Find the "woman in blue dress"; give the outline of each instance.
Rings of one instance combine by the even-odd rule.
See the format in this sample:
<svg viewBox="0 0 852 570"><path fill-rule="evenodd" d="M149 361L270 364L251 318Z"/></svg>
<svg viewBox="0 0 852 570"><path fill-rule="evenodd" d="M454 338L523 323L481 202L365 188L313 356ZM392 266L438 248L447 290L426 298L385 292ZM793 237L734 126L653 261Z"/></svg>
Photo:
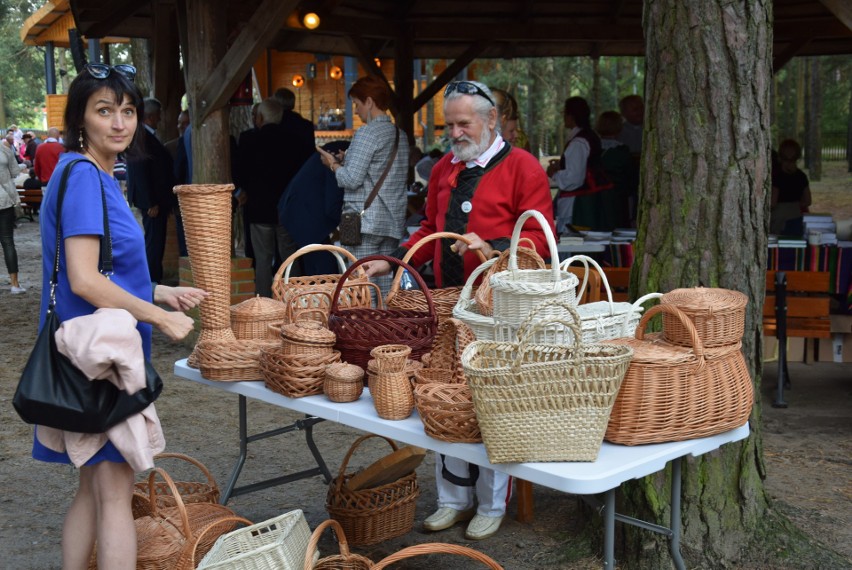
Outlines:
<svg viewBox="0 0 852 570"><path fill-rule="evenodd" d="M74 80L69 89L65 114L65 152L60 158L56 172L62 174L69 162L81 158L86 160L72 165L62 209L59 283L56 288L56 311L62 321L93 313L99 308L118 308L126 310L137 320L145 357L150 359L152 325L173 340L183 339L193 329L193 320L182 312L199 304L208 294L200 289L157 285L150 282L146 260L143 234L113 176L113 170L118 154L127 150L131 153L141 152L143 99L133 82L135 68L125 65L89 64ZM62 538L63 570L86 569L96 540L98 565L103 570L136 568L136 538L131 506L134 472L112 443L108 441L79 470L79 486L65 519ZM43 281L40 327L44 321L50 291L49 280L56 248L58 186L61 176L52 176L46 191L40 217L43 258ZM113 247L114 274L108 278L99 271L100 238L103 234L103 186ZM37 426L32 456L41 461L71 463L68 453L49 449L39 441ZM158 306L155 302L175 310L170 311Z"/></svg>

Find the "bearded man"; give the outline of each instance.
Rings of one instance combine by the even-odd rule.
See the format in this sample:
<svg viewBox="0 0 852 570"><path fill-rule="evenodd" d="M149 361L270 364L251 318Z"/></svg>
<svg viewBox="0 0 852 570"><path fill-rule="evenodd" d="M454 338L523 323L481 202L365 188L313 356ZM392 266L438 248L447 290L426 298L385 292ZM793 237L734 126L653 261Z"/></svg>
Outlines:
<svg viewBox="0 0 852 570"><path fill-rule="evenodd" d="M461 285L480 262L473 250L481 250L486 257L508 248L515 223L522 213L528 210L538 210L549 220L554 220L548 179L538 160L525 150L514 148L501 137L499 119L493 94L485 84L472 81L456 81L447 85L444 94L445 131L452 142L452 150L433 167L429 182L425 217L420 227L393 255L401 259L412 245L434 232L452 232L464 235L471 242L437 240L418 250L410 261L417 268L432 259L437 288ZM444 530L459 522L471 520L464 535L470 540L480 540L496 534L505 515L506 505L511 493L511 478L506 474L467 463L461 459L436 455L436 481L438 489L438 510L424 521L424 529L432 531ZM543 257L547 257L548 251L545 235L537 220L529 219L520 235L529 238ZM381 275L390 271L390 265L382 260L363 264L369 275Z"/></svg>

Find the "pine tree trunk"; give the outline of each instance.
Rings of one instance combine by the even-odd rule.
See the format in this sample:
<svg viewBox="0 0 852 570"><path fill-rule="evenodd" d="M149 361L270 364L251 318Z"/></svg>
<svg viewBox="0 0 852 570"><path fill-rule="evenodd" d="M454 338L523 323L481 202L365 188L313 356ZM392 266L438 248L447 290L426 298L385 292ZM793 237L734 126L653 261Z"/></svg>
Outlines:
<svg viewBox="0 0 852 570"><path fill-rule="evenodd" d="M668 291L677 287L709 286L741 291L749 297L742 349L757 387L762 359L760 327L764 299L770 181L770 86L772 79L772 0L713 1L649 0L644 3L644 25L646 41L646 115L643 145L638 237L631 279L632 296L651 291ZM688 567L734 564L768 507L761 479L763 470L760 425L760 391L755 389L755 406L752 416L753 435L745 442L726 445L716 452L683 461L683 551ZM630 485L625 489L623 512L663 523L669 519L669 500L665 483L672 473L668 470ZM626 527L621 560L635 568L670 568L666 540L642 530Z"/></svg>

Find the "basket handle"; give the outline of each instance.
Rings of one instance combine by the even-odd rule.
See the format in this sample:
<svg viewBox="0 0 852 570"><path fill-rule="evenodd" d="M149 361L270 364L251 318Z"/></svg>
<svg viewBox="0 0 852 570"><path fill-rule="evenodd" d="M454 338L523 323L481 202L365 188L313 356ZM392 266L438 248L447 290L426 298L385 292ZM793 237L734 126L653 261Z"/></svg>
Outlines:
<svg viewBox="0 0 852 570"><path fill-rule="evenodd" d="M446 543L426 543L407 547L384 558L374 565L372 570L381 570L387 567L393 563L401 560L427 554L450 554L463 556L482 563L489 568L493 570L504 570L503 566L499 564L491 558L483 553L468 547L464 546Z"/></svg>
<svg viewBox="0 0 852 570"><path fill-rule="evenodd" d="M431 293L421 275L411 266L407 263L386 255L374 255L363 257L352 264L342 275L336 285L332 298L332 303L329 314L337 313L340 293L345 282L351 274L365 262L379 260L387 261L391 264L397 264L408 270L411 275L415 280L426 299L430 316L436 320L436 316L434 304ZM382 298L379 293L378 298Z"/></svg>
<svg viewBox="0 0 852 570"><path fill-rule="evenodd" d="M610 307L610 316L614 315L615 308L612 296L612 291L605 273L597 262L591 257L584 255L575 255L565 260L559 264L561 270L565 270L576 261L582 261L586 271L580 290L576 295L578 299L582 297L588 282L589 264L593 265L600 277L605 289L607 296L607 300Z"/></svg>
<svg viewBox="0 0 852 570"><path fill-rule="evenodd" d="M518 340L518 350L514 365L515 370L520 368L527 345L535 332L552 324L560 324L571 331L574 340L573 345L578 363L582 361L582 332L580 326L581 320L575 307L565 302L558 302L544 301L535 307L521 324L517 332ZM560 317L549 316L544 320L536 320L537 315L545 309L553 307L558 307L564 310L570 317L570 321Z"/></svg>
<svg viewBox="0 0 852 570"><path fill-rule="evenodd" d="M479 276L488 270L498 261L498 257L494 257L476 267L468 278L460 294L458 304L469 302L471 299L473 288L475 282Z"/></svg>
<svg viewBox="0 0 852 570"><path fill-rule="evenodd" d="M412 246L407 252L402 259L403 262L409 263L415 252L429 242L439 239L454 239L470 245L471 240L459 234L450 232L434 232L421 239ZM396 272L387 297L389 303L391 299L399 290L403 269L399 267ZM481 250L475 250L481 262L485 262L487 258L484 255Z"/></svg>
<svg viewBox="0 0 852 570"><path fill-rule="evenodd" d="M307 545L303 570L313 570L314 566L314 559L317 553L317 547L321 537L326 528L331 527L337 537L339 552L341 557L346 557L350 556L350 552L348 542L343 529L339 522L334 519L327 519L318 525L311 535Z"/></svg>
<svg viewBox="0 0 852 570"><path fill-rule="evenodd" d="M626 315L625 313L621 336L624 337L629 337L633 333L629 329L629 324L631 315L642 310L642 306L646 302L654 299L658 299L662 298L663 294L654 292L655 293L649 293L641 297L634 302Z"/></svg>
<svg viewBox="0 0 852 570"><path fill-rule="evenodd" d="M197 467L207 479L211 488L215 490L218 496L219 489L214 477L207 467L202 463L194 458L184 454L173 452L163 452L154 456L154 460L173 458L185 461Z"/></svg>
<svg viewBox="0 0 852 570"><path fill-rule="evenodd" d="M288 284L292 265L297 259L303 255L314 252L323 251L327 251L333 254L337 260L341 273L346 270L346 266L342 256L346 256L352 264L358 259L350 252L342 247L328 244L310 244L299 249L288 257L279 268L274 277L273 282L281 280L283 275L283 282ZM362 268L361 272L362 276L364 271Z"/></svg>
<svg viewBox="0 0 852 570"><path fill-rule="evenodd" d="M386 441L391 447L393 451L397 451L398 447L396 443L390 439L386 437L374 434L365 434L357 439L352 445L348 451L341 464L339 469L338 476L335 481L336 489L338 493L341 491L342 486L346 469L351 458L356 449L365 441L372 438L380 438Z"/></svg>
<svg viewBox="0 0 852 570"><path fill-rule="evenodd" d="M691 339L693 352L698 360L699 368L703 367L705 362L704 347L702 342L692 322L686 314L674 305L669 303L662 303L650 308L641 318L635 332L635 338L638 340L643 340L646 326L649 320L658 313L668 313L678 318L683 326L688 330Z"/></svg>
<svg viewBox="0 0 852 570"><path fill-rule="evenodd" d="M191 538L192 532L185 505L174 482L164 469L154 467L148 477L148 485L149 499L152 516L159 516L158 512L159 508L156 498L155 478L159 474L169 487L175 501L175 505L180 516L181 523L184 536L188 541Z"/></svg>
<svg viewBox="0 0 852 570"><path fill-rule="evenodd" d="M510 246L510 253L508 269L513 272L518 271L517 254L518 243L520 239L520 234L526 220L532 217L536 219L541 226L546 238L550 252L552 279L554 283L558 282L560 278L560 270L557 262L559 258L557 246L551 227L543 215L539 212L535 210L527 210L520 216L516 222L511 239Z"/></svg>
<svg viewBox="0 0 852 570"><path fill-rule="evenodd" d="M192 542L191 555L191 568L196 568L200 562L196 557L198 546L207 533L216 528L224 523L234 523L243 524L247 526L254 525L251 521L242 517L234 516L225 516L210 523L201 530Z"/></svg>

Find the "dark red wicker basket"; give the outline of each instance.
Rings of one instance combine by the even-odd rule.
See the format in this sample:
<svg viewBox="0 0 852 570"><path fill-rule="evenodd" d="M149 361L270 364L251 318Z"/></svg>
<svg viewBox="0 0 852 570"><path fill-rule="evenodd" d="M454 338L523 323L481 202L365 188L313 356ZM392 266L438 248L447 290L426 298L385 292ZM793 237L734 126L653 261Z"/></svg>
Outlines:
<svg viewBox="0 0 852 570"><path fill-rule="evenodd" d="M328 323L329 329L335 333L337 339L335 348L341 352L341 360L366 369L371 358L370 351L377 346L388 344L402 344L412 347L410 359L419 360L423 354L430 351L437 328L437 320L432 296L424 281L417 271L406 263L391 257L382 255L366 256L352 264L341 277L333 294ZM397 264L408 270L426 297L428 308L427 312L399 309L384 309L379 302L379 308L338 308L338 301L342 285L353 271L364 262L382 260Z"/></svg>

